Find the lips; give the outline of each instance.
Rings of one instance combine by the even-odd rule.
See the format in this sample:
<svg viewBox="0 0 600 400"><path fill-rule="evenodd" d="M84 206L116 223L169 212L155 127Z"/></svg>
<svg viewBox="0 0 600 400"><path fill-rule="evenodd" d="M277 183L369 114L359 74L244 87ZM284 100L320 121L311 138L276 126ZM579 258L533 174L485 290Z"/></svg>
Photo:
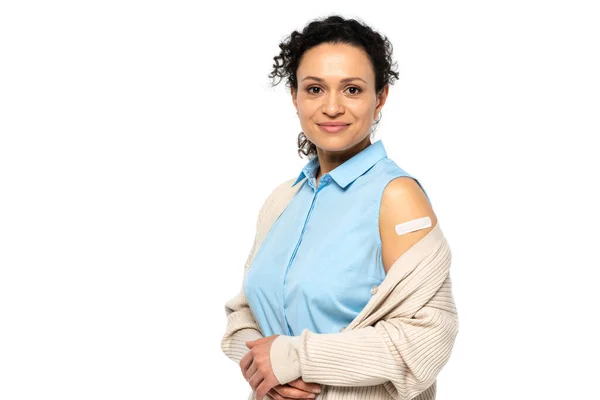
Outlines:
<svg viewBox="0 0 600 400"><path fill-rule="evenodd" d="M330 124L318 124L319 128L324 131L330 133L336 133L341 131L345 129L349 126L349 124L333 123L335 124L328 123Z"/></svg>

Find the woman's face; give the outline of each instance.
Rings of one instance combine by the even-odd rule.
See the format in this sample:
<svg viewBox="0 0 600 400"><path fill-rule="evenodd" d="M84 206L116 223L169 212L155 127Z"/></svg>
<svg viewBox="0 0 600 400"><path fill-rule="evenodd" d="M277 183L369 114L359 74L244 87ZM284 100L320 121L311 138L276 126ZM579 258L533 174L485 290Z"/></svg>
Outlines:
<svg viewBox="0 0 600 400"><path fill-rule="evenodd" d="M375 92L375 76L368 56L362 49L345 44L336 44L324 43L307 50L302 57L297 71L298 91L292 90L292 98L299 117L302 129L306 137L320 149L333 152L342 151L361 144L370 134L371 127L384 104L388 93L388 84L378 97ZM320 124L334 121L349 124L339 132L327 132Z"/></svg>

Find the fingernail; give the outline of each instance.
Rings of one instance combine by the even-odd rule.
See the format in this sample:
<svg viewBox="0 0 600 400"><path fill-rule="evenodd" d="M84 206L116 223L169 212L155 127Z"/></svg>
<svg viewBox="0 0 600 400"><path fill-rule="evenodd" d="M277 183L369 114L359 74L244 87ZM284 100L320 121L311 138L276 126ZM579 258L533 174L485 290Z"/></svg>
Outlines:
<svg viewBox="0 0 600 400"><path fill-rule="evenodd" d="M314 394L310 394L309 393L308 398L314 398L317 396Z"/></svg>

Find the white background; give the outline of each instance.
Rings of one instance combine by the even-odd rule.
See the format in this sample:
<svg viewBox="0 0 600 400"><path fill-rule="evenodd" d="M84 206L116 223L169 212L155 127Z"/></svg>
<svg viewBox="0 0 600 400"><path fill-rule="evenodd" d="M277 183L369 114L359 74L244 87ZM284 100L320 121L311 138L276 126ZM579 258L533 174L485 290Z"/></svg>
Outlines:
<svg viewBox="0 0 600 400"><path fill-rule="evenodd" d="M220 341L225 328L224 302L240 289L243 265L251 245L259 207L274 186L297 175L306 161L296 153L296 138L301 128L284 82L270 89L268 77L280 40L313 19L335 12L364 21L392 40L400 78L391 89L375 139L384 141L389 156L426 186L453 252L453 285L461 325L451 359L438 377L438 399L535 399L594 398L598 372L598 240L600 97L600 29L597 2L572 1L334 2L258 2L122 1L4 1L0 8L0 399L245 399L250 389L237 366L221 352Z"/></svg>

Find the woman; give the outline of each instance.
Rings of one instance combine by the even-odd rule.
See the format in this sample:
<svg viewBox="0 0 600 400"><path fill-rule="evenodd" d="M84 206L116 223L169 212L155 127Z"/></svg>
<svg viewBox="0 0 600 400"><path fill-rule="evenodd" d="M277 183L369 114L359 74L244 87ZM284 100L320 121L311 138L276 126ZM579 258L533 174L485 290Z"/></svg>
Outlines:
<svg viewBox="0 0 600 400"><path fill-rule="evenodd" d="M382 141L371 143L370 138L388 94L389 86L398 75L392 68L390 43L367 26L355 20L331 16L323 20L310 22L301 32L295 32L283 43L270 77L285 77L303 130L298 137L299 152L311 158L298 177L279 184L268 197L259 213L255 242L246 264L242 291L225 305L229 323L221 346L226 355L239 364L257 399L325 398L382 399L400 398L435 399L436 376L448 358L459 326L451 292L449 272L450 251L439 227L428 196L417 180L388 158Z"/></svg>

